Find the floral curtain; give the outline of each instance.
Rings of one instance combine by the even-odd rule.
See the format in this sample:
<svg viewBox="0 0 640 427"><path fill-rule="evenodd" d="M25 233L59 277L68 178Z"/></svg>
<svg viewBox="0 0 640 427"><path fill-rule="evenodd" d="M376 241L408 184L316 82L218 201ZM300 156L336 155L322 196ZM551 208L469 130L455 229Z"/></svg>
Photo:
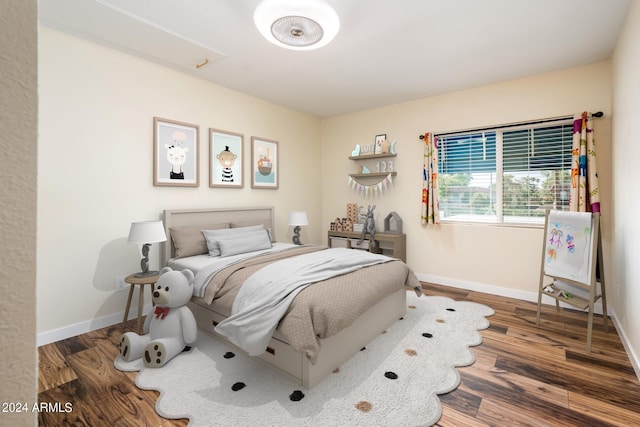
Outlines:
<svg viewBox="0 0 640 427"><path fill-rule="evenodd" d="M569 210L580 212L600 212L600 204L596 149L594 132L592 126L592 117L590 113L584 112L574 117L572 158L570 205Z"/></svg>
<svg viewBox="0 0 640 427"><path fill-rule="evenodd" d="M423 184L421 202L421 224L440 224L439 201L437 182L438 174L438 140L430 133L423 134L424 148L423 179Z"/></svg>

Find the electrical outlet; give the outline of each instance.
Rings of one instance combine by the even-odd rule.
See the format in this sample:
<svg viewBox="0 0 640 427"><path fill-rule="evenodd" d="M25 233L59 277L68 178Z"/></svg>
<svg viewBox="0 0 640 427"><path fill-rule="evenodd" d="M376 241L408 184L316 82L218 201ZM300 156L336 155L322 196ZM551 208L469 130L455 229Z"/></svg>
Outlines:
<svg viewBox="0 0 640 427"><path fill-rule="evenodd" d="M127 277L123 275L121 276L116 276L115 279L115 287L116 291L120 291L125 290L129 288L129 284L125 282L125 277Z"/></svg>

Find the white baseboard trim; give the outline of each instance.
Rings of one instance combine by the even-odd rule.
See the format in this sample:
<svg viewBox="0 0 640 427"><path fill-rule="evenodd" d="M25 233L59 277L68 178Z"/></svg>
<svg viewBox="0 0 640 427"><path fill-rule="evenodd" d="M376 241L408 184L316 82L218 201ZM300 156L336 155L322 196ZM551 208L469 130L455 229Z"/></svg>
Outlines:
<svg viewBox="0 0 640 427"><path fill-rule="evenodd" d="M416 277L421 281L461 289L474 291L532 302L537 304L538 298L538 293L534 292L510 289L482 283L457 280L445 277L416 273ZM612 320L624 347L636 374L640 381L640 358L633 350L629 343L628 337L621 325L617 322L615 312L610 305L607 305L607 313ZM545 295L542 300L544 304L555 305L555 299ZM594 306L594 313L603 314L601 302L597 302ZM575 309L574 307L561 303L561 306L571 309Z"/></svg>
<svg viewBox="0 0 640 427"><path fill-rule="evenodd" d="M122 322L124 315L124 309L123 311L111 314L90 320L74 324L60 328L43 332L37 334L36 339L36 343L37 347L47 344L65 339L106 327ZM138 314L137 307L132 307L129 313L129 319L136 319ZM143 307L143 313L146 313L150 310L151 304L148 304Z"/></svg>

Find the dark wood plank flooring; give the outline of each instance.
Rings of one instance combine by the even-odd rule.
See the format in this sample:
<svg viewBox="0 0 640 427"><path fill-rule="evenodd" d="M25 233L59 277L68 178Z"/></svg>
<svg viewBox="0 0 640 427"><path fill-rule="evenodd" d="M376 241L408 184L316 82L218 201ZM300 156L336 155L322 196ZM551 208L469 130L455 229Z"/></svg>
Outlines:
<svg viewBox="0 0 640 427"><path fill-rule="evenodd" d="M472 349L477 361L469 367L459 368L461 383L457 389L440 397L444 411L437 426L640 426L640 383L611 321L608 334L603 332L601 317L595 317L592 350L590 354L585 352L586 329L586 314L567 310L557 313L555 307L545 306L542 316L543 327L536 327L536 304L475 292L424 283L424 294L447 296L457 300L475 301L492 307L497 313L489 319L492 326L482 332L484 343ZM117 354L120 335L135 328L135 319L125 325L120 324L40 347L39 351L39 402L63 405L67 402L72 403L72 412L41 412L38 419L41 426L186 426L189 420L167 420L157 415L154 408L158 392L139 390L134 384L135 373L124 373L114 369L112 361Z"/></svg>

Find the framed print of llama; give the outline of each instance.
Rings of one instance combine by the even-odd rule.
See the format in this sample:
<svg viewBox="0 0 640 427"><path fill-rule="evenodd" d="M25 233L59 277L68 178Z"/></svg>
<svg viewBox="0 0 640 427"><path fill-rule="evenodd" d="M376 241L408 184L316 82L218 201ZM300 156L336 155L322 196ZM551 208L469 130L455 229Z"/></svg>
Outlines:
<svg viewBox="0 0 640 427"><path fill-rule="evenodd" d="M277 189L279 185L279 179L278 142L271 140L252 136L251 140L252 146L252 188L273 189Z"/></svg>
<svg viewBox="0 0 640 427"><path fill-rule="evenodd" d="M154 117L154 186L176 186L199 187L199 182L199 126L191 124Z"/></svg>
<svg viewBox="0 0 640 427"><path fill-rule="evenodd" d="M209 168L210 172L209 183L209 187L243 188L244 184L243 177L243 173L244 155L243 157L244 135L217 129L210 128L209 131Z"/></svg>

